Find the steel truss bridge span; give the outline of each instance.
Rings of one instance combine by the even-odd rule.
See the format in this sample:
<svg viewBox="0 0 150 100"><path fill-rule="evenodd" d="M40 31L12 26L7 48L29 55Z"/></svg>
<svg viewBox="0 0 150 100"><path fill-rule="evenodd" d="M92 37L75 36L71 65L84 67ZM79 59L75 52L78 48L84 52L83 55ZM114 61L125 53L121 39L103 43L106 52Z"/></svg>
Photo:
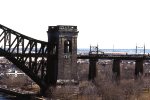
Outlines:
<svg viewBox="0 0 150 100"><path fill-rule="evenodd" d="M0 56L4 56L5 57L19 68L25 73L34 81L41 87L43 88L44 86L46 89L46 83L45 79L47 74L46 70L47 68L47 54L48 50L47 49L48 43L43 41L37 40L21 34L13 30L2 25L0 25Z"/></svg>

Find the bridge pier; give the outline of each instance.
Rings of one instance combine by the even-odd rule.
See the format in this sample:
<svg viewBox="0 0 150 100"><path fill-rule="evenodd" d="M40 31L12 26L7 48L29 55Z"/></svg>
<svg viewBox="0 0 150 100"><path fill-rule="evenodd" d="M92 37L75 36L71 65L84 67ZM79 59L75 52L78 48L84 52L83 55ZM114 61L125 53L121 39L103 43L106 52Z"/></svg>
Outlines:
<svg viewBox="0 0 150 100"><path fill-rule="evenodd" d="M120 79L120 60L116 59L114 59L113 62L112 70L114 75L116 79Z"/></svg>
<svg viewBox="0 0 150 100"><path fill-rule="evenodd" d="M96 64L98 60L99 59L89 59L89 64L90 62L89 67L89 72L88 79L90 80L94 80L94 79L96 76Z"/></svg>
<svg viewBox="0 0 150 100"><path fill-rule="evenodd" d="M143 74L143 64L144 60L142 59L138 59L137 61L136 59L135 70L135 78L137 78L141 75Z"/></svg>

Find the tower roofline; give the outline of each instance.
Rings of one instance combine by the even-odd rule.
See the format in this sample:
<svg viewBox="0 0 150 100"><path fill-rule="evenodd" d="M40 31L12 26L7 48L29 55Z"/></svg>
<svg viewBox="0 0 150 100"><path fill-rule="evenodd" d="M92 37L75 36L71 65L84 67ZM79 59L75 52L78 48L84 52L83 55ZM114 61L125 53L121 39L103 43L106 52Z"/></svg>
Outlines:
<svg viewBox="0 0 150 100"><path fill-rule="evenodd" d="M77 30L77 26L69 25L59 25L55 26L49 26L48 31L62 31L60 32L65 31L68 32L66 31L71 32L79 32Z"/></svg>

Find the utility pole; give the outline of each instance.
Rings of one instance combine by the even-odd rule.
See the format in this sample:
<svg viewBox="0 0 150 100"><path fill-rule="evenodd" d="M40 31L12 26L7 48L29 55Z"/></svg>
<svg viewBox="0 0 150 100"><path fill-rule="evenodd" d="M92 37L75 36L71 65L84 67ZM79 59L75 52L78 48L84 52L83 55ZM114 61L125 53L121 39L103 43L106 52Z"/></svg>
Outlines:
<svg viewBox="0 0 150 100"><path fill-rule="evenodd" d="M145 42L144 44L144 55L145 53Z"/></svg>
<svg viewBox="0 0 150 100"><path fill-rule="evenodd" d="M113 45L113 53L114 51L114 43Z"/></svg>
<svg viewBox="0 0 150 100"><path fill-rule="evenodd" d="M137 53L137 42L136 44L136 55Z"/></svg>

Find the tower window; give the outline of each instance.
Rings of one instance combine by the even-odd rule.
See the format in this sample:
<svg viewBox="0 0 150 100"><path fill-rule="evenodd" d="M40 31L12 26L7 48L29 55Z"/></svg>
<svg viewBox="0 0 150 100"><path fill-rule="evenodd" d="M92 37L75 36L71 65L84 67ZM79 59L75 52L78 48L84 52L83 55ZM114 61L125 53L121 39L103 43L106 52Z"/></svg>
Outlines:
<svg viewBox="0 0 150 100"><path fill-rule="evenodd" d="M56 44L53 49L53 54L56 54Z"/></svg>
<svg viewBox="0 0 150 100"><path fill-rule="evenodd" d="M71 41L67 40L64 42L64 53L71 53L72 51L72 45Z"/></svg>

